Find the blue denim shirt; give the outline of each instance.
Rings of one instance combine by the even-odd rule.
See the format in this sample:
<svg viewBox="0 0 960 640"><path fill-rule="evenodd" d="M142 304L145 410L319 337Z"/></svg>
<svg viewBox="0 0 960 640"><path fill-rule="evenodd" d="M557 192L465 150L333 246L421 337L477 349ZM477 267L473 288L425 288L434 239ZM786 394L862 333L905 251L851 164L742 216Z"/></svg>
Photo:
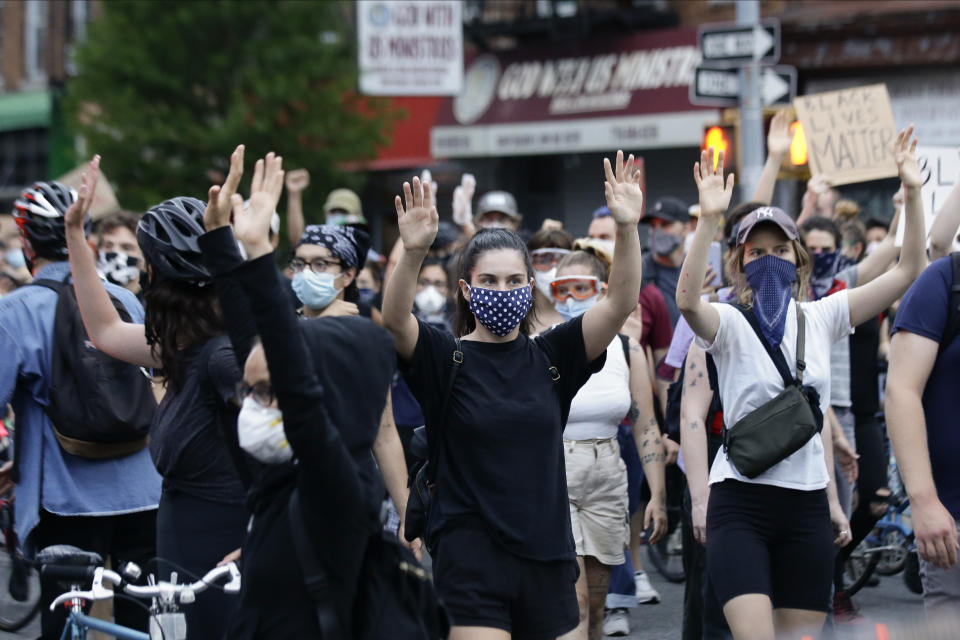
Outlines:
<svg viewBox="0 0 960 640"><path fill-rule="evenodd" d="M53 334L57 294L41 286L25 286L0 299L0 407L11 404L16 416L16 437L20 439L19 482L16 488L15 521L17 534L23 542L38 523L41 508L54 514L97 516L122 514L158 508L162 480L152 464L147 448L128 457L100 460L85 459L66 453L60 448L49 419L43 408L48 403ZM107 290L124 304L134 322L143 322L143 309L133 294L125 289L108 283ZM70 273L69 262L57 262L45 266L36 273L36 277L63 281Z"/></svg>

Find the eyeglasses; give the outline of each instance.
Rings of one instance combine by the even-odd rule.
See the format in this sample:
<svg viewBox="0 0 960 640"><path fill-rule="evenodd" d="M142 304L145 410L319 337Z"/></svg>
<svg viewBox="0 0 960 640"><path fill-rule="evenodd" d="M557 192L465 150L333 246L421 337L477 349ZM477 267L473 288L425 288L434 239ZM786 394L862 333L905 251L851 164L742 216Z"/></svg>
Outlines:
<svg viewBox="0 0 960 640"><path fill-rule="evenodd" d="M294 258L289 261L289 266L293 272L302 272L304 268L308 268L315 273L324 273L342 270L342 264L338 261L321 258L310 261L299 258Z"/></svg>
<svg viewBox="0 0 960 640"><path fill-rule="evenodd" d="M561 302L565 301L568 297L572 297L578 300L587 300L605 290L606 284L602 283L597 277L591 276L571 276L556 279L551 282L551 292L554 298Z"/></svg>
<svg viewBox="0 0 960 640"><path fill-rule="evenodd" d="M418 287L423 288L430 286L432 286L442 291L447 288L447 282L439 280L432 280L424 278L418 279Z"/></svg>
<svg viewBox="0 0 960 640"><path fill-rule="evenodd" d="M569 250L551 247L538 249L531 252L531 258L533 267L539 271L546 271L552 268L561 259L570 252Z"/></svg>
<svg viewBox="0 0 960 640"><path fill-rule="evenodd" d="M236 383L235 392L236 392L235 399L237 404L241 404L247 397L251 397L260 405L264 407L271 406L275 400L275 396L270 384L266 382L258 383L252 386L243 381Z"/></svg>

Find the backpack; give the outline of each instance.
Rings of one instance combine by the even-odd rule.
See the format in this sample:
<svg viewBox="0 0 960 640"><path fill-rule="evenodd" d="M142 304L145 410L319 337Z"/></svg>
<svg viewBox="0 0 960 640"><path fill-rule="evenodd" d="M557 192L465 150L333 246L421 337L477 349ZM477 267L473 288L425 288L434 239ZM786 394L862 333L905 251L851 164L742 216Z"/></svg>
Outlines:
<svg viewBox="0 0 960 640"><path fill-rule="evenodd" d="M380 530L369 537L358 577L356 594L351 607L352 627L345 632L337 615L334 592L327 578L303 518L298 495L298 488L294 488L288 503L288 513L295 550L303 572L306 589L317 605L316 616L323 640L381 640L388 637L403 640L437 640L447 637L450 625L444 609L437 597L429 574L410 551L401 545L396 538Z"/></svg>
<svg viewBox="0 0 960 640"><path fill-rule="evenodd" d="M96 459L122 457L138 452L147 446L149 429L156 406L150 382L139 367L113 358L95 348L90 341L83 324L74 288L66 279L61 282L40 278L31 284L52 289L58 296L54 325L48 405L45 410L52 423L57 440L64 451L80 457ZM130 323L130 315L119 300L111 296L111 301L123 320Z"/></svg>
<svg viewBox="0 0 960 640"><path fill-rule="evenodd" d="M686 365L685 357L678 379L668 387L667 408L665 422L666 432L672 436L676 441L680 442L680 412ZM723 407L720 399L718 373L715 364L711 355L707 352L706 357L709 384L714 393L705 422L705 426L709 432L719 412L722 416Z"/></svg>
<svg viewBox="0 0 960 640"><path fill-rule="evenodd" d="M949 298L948 315L943 334L939 342L938 357L952 342L960 332L960 252L953 252L951 255L952 271L952 281Z"/></svg>

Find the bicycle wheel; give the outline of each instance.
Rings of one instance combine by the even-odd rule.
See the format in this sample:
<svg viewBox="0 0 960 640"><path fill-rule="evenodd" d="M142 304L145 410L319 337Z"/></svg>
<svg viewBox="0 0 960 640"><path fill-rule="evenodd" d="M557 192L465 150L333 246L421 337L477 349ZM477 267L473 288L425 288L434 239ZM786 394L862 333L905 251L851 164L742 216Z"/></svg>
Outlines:
<svg viewBox="0 0 960 640"><path fill-rule="evenodd" d="M883 546L890 546L894 548L879 553L879 560L876 570L880 575L889 576L897 574L903 569L906 562L908 553L907 551L908 541L899 529L891 529L884 534L881 542Z"/></svg>
<svg viewBox="0 0 960 640"><path fill-rule="evenodd" d="M682 555L682 548L681 527L677 526L672 532L653 545L648 544L648 558L663 578L672 583L683 583L685 578Z"/></svg>
<svg viewBox="0 0 960 640"><path fill-rule="evenodd" d="M845 568L847 576L851 583L844 589L848 594L852 596L865 586L873 574L880 560L880 553L867 553L869 546L864 542L862 542L851 554L846 563Z"/></svg>
<svg viewBox="0 0 960 640"><path fill-rule="evenodd" d="M905 584L912 593L919 594L923 594L923 588L920 576L920 567L919 558L917 553L914 549L913 551L908 552L904 567L903 578Z"/></svg>
<svg viewBox="0 0 960 640"><path fill-rule="evenodd" d="M27 625L38 612L40 605L40 584L38 571L31 564L24 560L16 550L9 550L4 543L0 548L0 631L15 631Z"/></svg>

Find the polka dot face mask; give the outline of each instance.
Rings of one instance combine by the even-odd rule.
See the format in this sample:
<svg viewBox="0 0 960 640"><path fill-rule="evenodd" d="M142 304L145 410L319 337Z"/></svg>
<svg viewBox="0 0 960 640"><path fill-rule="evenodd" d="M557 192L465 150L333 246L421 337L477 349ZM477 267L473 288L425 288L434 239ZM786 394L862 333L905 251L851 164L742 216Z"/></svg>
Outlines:
<svg viewBox="0 0 960 640"><path fill-rule="evenodd" d="M530 285L510 290L491 290L467 285L471 293L468 303L469 308L476 318L485 328L496 336L503 337L512 332L526 316L532 305L533 300Z"/></svg>

